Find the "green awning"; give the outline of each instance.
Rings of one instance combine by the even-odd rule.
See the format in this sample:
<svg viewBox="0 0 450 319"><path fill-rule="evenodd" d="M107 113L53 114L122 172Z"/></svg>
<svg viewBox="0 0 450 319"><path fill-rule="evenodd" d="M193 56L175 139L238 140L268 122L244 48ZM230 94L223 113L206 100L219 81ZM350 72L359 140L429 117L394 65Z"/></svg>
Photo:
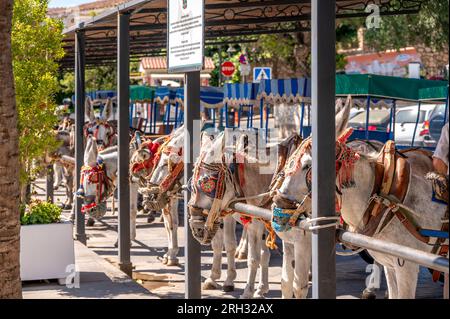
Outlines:
<svg viewBox="0 0 450 319"><path fill-rule="evenodd" d="M153 87L135 85L131 85L130 88L130 100L133 102L148 102L152 101L155 95L155 88Z"/></svg>
<svg viewBox="0 0 450 319"><path fill-rule="evenodd" d="M449 82L445 81L439 81L419 79L402 78L397 77L367 74L352 74L350 75L336 75L336 96L345 96L349 95L356 96L368 96L380 98L415 101L419 100L419 89L447 86Z"/></svg>
<svg viewBox="0 0 450 319"><path fill-rule="evenodd" d="M422 89L419 90L419 100L424 101L443 101L447 100L448 96L448 86L441 86L437 87L434 87Z"/></svg>

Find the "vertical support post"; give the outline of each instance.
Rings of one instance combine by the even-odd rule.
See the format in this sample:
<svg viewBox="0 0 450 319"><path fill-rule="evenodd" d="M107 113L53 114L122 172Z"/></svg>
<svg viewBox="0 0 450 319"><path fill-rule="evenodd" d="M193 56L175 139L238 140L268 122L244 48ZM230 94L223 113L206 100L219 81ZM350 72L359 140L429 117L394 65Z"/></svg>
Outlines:
<svg viewBox="0 0 450 319"><path fill-rule="evenodd" d="M395 132L396 116L396 100L393 100L393 104L392 109L393 107L392 122L392 140L396 141L395 140Z"/></svg>
<svg viewBox="0 0 450 319"><path fill-rule="evenodd" d="M185 136L184 147L184 184L188 185L192 176L194 157L194 151L198 151L200 147L199 137L194 137L194 125L198 124L200 119L200 71L186 73L185 78L185 111L184 132ZM201 298L201 249L200 244L192 235L189 225L189 209L187 205L190 199L190 192L184 192L184 223L186 243L185 244L185 298L190 299L197 299Z"/></svg>
<svg viewBox="0 0 450 319"><path fill-rule="evenodd" d="M81 172L82 165L83 167L84 155L83 128L85 120L85 49L85 35L83 30L76 31L75 42L75 120L75 184L77 188L80 184ZM74 203L75 207L75 221L76 227L75 236L77 240L86 245L87 238L85 232L85 217L81 210L82 202L82 198L75 197Z"/></svg>
<svg viewBox="0 0 450 319"><path fill-rule="evenodd" d="M415 125L413 134L412 138L411 147L414 147L415 137L417 131L418 123L420 118L421 106L421 102L419 101L418 105L418 109Z"/></svg>
<svg viewBox="0 0 450 319"><path fill-rule="evenodd" d="M130 195L129 178L128 174L129 170L129 136L130 132L129 127L129 101L130 97L129 86L129 71L130 67L129 52L129 31L130 13L118 13L118 55L117 59L118 63L117 69L118 109L119 116L118 121L118 188L119 208L118 227L119 237L118 248L119 266L121 270L130 276L132 275L132 266L130 256Z"/></svg>
<svg viewBox="0 0 450 319"><path fill-rule="evenodd" d="M447 120L447 116L449 103L449 88L447 85L447 94L445 106L444 111L444 117L443 124L445 125Z"/></svg>
<svg viewBox="0 0 450 319"><path fill-rule="evenodd" d="M54 201L54 189L53 191L54 176L53 165L49 165L47 166L46 175L46 201L50 201L52 204Z"/></svg>
<svg viewBox="0 0 450 319"><path fill-rule="evenodd" d="M313 156L312 165L312 212L313 218L335 216L335 81L335 0L312 0L312 119L312 129L313 143L312 152ZM325 228L312 233L312 281L314 299L334 299L336 295L335 240L335 228Z"/></svg>
<svg viewBox="0 0 450 319"><path fill-rule="evenodd" d="M366 117L365 134L365 139L368 140L369 140L369 125L370 113L370 109L371 97L369 96L367 97L366 110Z"/></svg>
<svg viewBox="0 0 450 319"><path fill-rule="evenodd" d="M218 77L219 75L218 82L218 87L221 87L222 85L222 74L221 70L222 62L222 47L220 44L218 47L219 63L219 68Z"/></svg>

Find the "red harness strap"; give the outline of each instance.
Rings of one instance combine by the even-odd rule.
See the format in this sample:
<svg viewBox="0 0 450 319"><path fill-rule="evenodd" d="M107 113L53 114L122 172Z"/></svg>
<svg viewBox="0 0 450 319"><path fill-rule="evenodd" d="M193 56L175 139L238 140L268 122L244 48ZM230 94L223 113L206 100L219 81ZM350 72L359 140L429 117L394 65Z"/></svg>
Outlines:
<svg viewBox="0 0 450 319"><path fill-rule="evenodd" d="M147 148L151 154L148 160L145 160L141 162L133 164L132 168L132 172L135 173L141 170L146 170L149 172L152 167L156 164L155 162L155 158L157 153L160 146L160 144L155 142L149 141L144 144Z"/></svg>

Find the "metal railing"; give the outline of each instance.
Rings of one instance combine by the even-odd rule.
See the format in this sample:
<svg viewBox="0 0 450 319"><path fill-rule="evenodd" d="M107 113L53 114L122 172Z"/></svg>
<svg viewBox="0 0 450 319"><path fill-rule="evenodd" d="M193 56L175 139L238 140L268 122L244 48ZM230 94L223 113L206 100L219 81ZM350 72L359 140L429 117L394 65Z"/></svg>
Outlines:
<svg viewBox="0 0 450 319"><path fill-rule="evenodd" d="M449 259L441 256L425 252L405 246L393 243L340 229L337 229L337 236L342 243L367 249L391 255L401 259L407 260L432 269L440 271L445 273L449 273ZM234 203L230 205L233 210L258 217L267 220L271 220L272 216L272 212L268 209L263 208L243 203Z"/></svg>

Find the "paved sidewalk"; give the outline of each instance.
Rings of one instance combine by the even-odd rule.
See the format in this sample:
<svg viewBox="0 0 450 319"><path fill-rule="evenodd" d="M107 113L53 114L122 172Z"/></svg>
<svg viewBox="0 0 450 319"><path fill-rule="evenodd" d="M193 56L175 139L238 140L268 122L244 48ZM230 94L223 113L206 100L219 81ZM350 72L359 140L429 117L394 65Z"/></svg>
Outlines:
<svg viewBox="0 0 450 319"><path fill-rule="evenodd" d="M80 274L80 283L79 288L69 288L56 282L45 283L41 282L23 282L23 299L65 299L80 298L84 299L89 298L127 299L158 298L101 257L79 242L75 241L76 265Z"/></svg>

